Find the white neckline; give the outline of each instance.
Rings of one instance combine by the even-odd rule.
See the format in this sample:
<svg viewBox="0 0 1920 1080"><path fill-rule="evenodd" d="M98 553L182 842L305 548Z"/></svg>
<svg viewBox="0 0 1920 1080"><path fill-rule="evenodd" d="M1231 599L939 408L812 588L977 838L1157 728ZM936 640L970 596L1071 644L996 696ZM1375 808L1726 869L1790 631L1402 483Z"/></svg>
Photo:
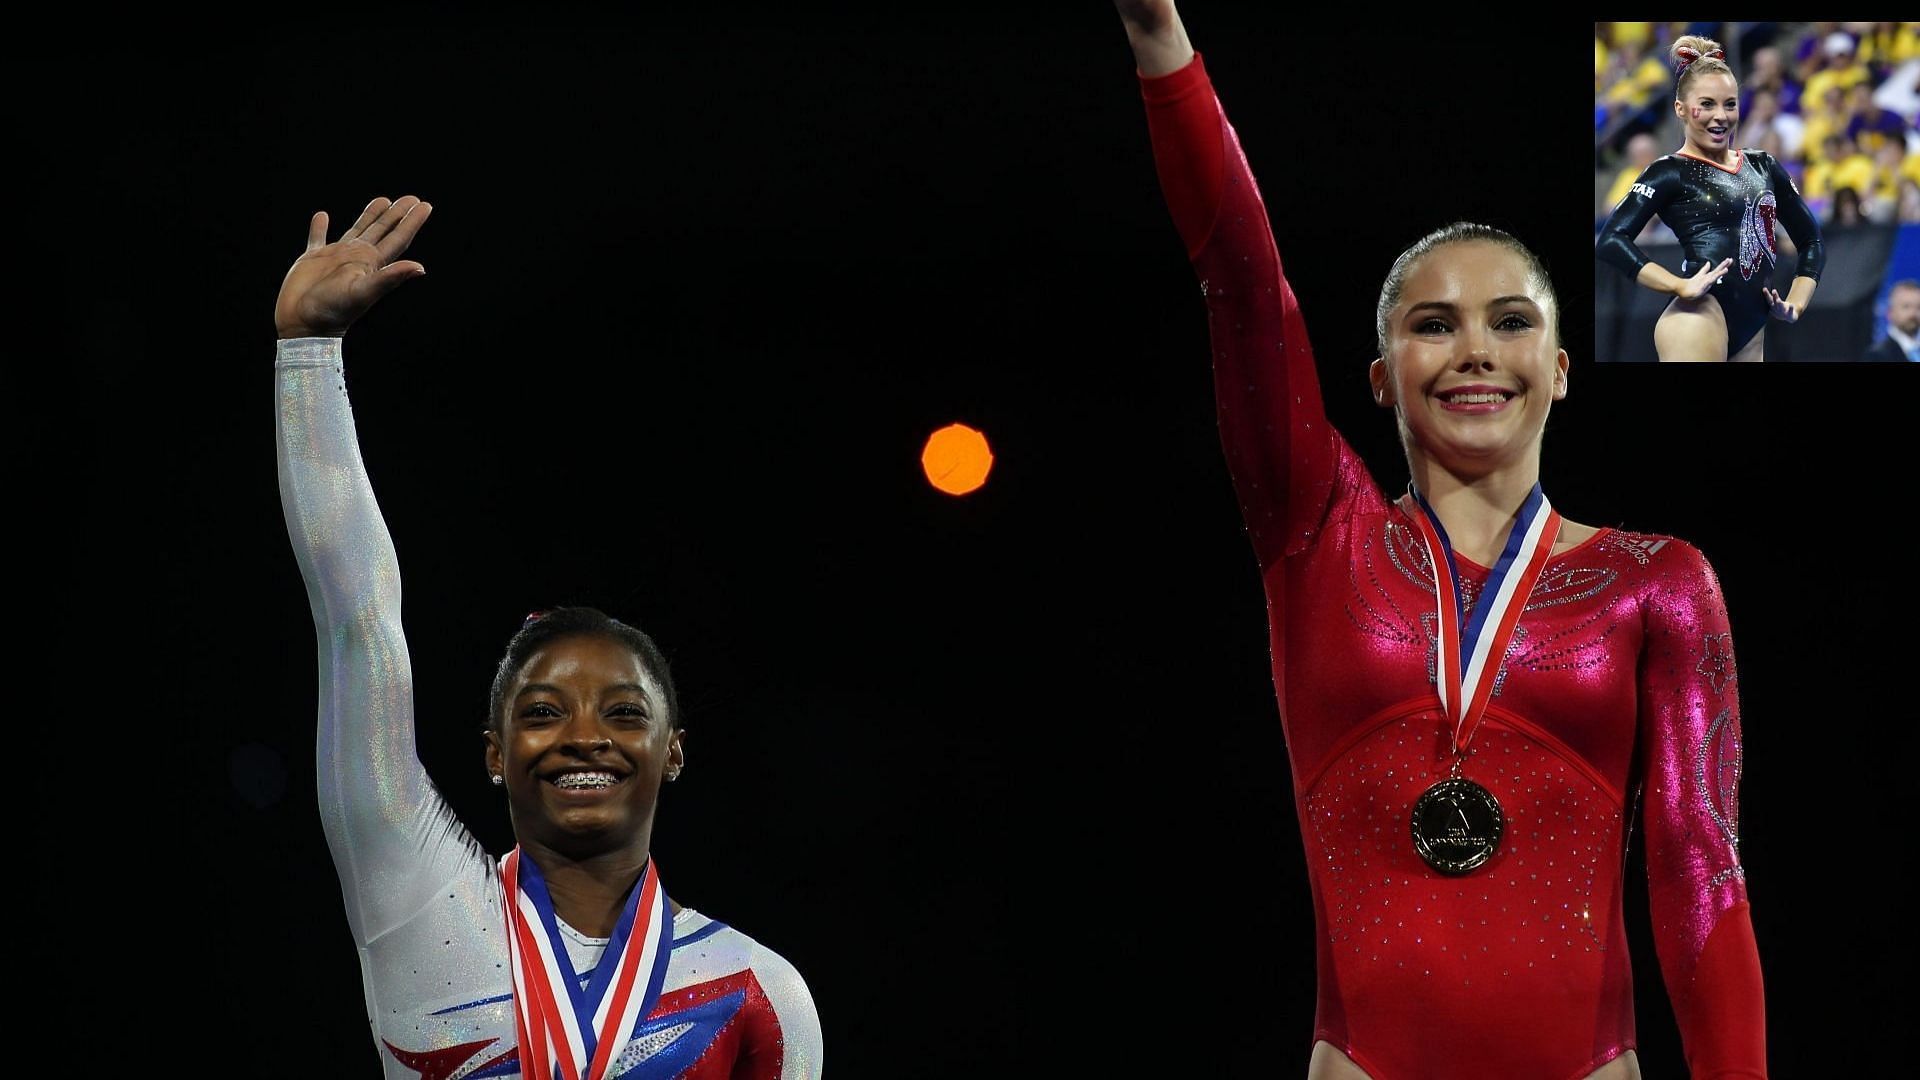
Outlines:
<svg viewBox="0 0 1920 1080"><path fill-rule="evenodd" d="M555 924L563 934L582 946L605 946L611 941L610 937L591 937L577 930L555 913ZM697 916L698 912L684 905L673 918L673 924L677 930L689 916Z"/></svg>

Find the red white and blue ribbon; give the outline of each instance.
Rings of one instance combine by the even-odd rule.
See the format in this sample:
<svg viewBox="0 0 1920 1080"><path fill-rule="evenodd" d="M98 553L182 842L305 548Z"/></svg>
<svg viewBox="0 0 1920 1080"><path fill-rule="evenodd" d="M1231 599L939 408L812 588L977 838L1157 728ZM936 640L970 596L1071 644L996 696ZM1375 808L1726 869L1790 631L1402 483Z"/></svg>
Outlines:
<svg viewBox="0 0 1920 1080"><path fill-rule="evenodd" d="M666 915L666 898L651 858L627 899L613 935L586 986L582 988L561 937L548 890L537 865L516 847L500 864L503 877L521 1073L529 1080L604 1080L639 1020L651 1012L661 995L671 950L671 922Z"/></svg>
<svg viewBox="0 0 1920 1080"><path fill-rule="evenodd" d="M1437 515L1419 492L1409 486L1422 513L1413 518L1424 540L1434 572L1440 639L1437 651L1437 688L1446 715L1453 723L1453 752L1457 755L1470 743L1489 702L1496 674L1534 586L1549 560L1561 520L1537 482L1528 494L1470 618L1465 613L1465 600L1451 543Z"/></svg>

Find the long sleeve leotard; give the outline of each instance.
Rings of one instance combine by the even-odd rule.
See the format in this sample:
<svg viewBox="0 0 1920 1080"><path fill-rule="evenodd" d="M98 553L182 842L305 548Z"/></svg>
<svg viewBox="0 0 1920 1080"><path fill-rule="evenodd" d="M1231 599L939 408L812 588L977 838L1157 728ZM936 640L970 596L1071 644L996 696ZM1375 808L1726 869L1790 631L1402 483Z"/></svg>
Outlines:
<svg viewBox="0 0 1920 1080"><path fill-rule="evenodd" d="M1552 558L1526 606L1462 774L1491 790L1507 813L1506 835L1488 864L1463 877L1441 877L1414 852L1408 814L1415 799L1447 772L1448 733L1436 691L1434 574L1404 501L1389 501L1323 413L1312 350L1245 158L1198 59L1174 74L1142 81L1158 172L1208 306L1222 444L1269 598L1273 666L1316 912L1318 1000L1314 1037L1334 1044L1377 1080L1507 1077L1579 1078L1635 1045L1632 987L1622 920L1623 860L1635 799L1643 787L1648 870L1657 951L1695 1078L1764 1076L1762 985L1737 848L1736 788L1741 758L1739 713L1727 614L1714 573L1697 549L1673 538L1609 529ZM1470 604L1477 601L1488 572L1461 559Z"/></svg>
<svg viewBox="0 0 1920 1080"><path fill-rule="evenodd" d="M1795 275L1818 279L1825 261L1818 223L1785 170L1766 152L1745 148L1731 168L1682 153L1668 154L1649 165L1604 223L1596 243L1596 256L1634 277L1649 260L1633 240L1657 213L1683 244L1682 275L1731 258L1734 263L1710 291L1721 306L1728 328L1728 356L1739 352L1765 325L1772 308L1764 293L1776 261L1774 220L1784 225L1799 252Z"/></svg>
<svg viewBox="0 0 1920 1080"><path fill-rule="evenodd" d="M479 846L428 779L415 751L413 688L408 648L402 631L397 557L362 464L345 389L339 338L307 338L280 342L276 367L279 475L283 509L316 624L319 663L318 790L324 832L339 874L349 924L360 958L367 1013L386 1077L413 1080L520 1076L505 933L503 888L496 860ZM805 983L789 962L732 928L684 907L674 919L669 969L657 1008L641 1020L609 1075L627 1078L796 1078L817 1076L821 1054L820 1024ZM561 924L568 952L584 986L607 944Z"/></svg>

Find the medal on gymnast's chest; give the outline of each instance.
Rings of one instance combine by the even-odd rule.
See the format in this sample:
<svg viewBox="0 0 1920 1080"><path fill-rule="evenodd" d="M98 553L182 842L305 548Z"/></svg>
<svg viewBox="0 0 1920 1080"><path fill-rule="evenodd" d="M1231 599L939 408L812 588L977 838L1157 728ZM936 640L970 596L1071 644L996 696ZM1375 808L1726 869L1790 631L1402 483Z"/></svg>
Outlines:
<svg viewBox="0 0 1920 1080"><path fill-rule="evenodd" d="M1410 809L1411 830L1415 851L1432 869L1451 876L1469 873L1486 863L1498 848L1505 819L1497 799L1486 788L1461 776L1462 763L1487 707L1497 672L1532 589L1550 557L1560 520L1536 482L1525 501L1470 618L1466 614L1457 565L1444 527L1423 497L1412 491L1421 512L1412 518L1427 548L1435 584L1439 632L1436 666L1436 688L1452 733L1450 775L1425 791Z"/></svg>
<svg viewBox="0 0 1920 1080"><path fill-rule="evenodd" d="M671 952L671 921L656 865L651 858L629 893L611 939L584 988L567 952L540 868L517 847L501 861L520 1073L526 1080L603 1080L610 1076L638 1021L650 1013L661 995Z"/></svg>

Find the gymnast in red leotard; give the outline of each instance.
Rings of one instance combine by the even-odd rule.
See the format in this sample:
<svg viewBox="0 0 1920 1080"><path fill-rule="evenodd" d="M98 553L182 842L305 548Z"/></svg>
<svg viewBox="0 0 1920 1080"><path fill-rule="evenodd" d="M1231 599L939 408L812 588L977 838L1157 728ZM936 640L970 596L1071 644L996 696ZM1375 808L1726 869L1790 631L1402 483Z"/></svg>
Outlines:
<svg viewBox="0 0 1920 1080"><path fill-rule="evenodd" d="M1551 402L1566 395L1568 356L1557 344L1557 304L1540 262L1513 237L1481 225L1452 225L1422 240L1397 261L1381 294L1372 384L1378 403L1395 410L1412 476L1409 494L1390 500L1325 416L1304 320L1284 275L1254 178L1170 0L1116 0L1135 51L1160 181L1207 298L1223 446L1269 598L1275 678L1316 911L1318 999L1309 1077L1385 1080L1637 1078L1631 972L1622 922L1623 858L1636 806L1643 817L1656 948L1693 1077L1764 1078L1764 996L1737 845L1740 720L1728 616L1715 575L1699 550L1677 539L1542 517L1529 526L1536 578L1515 592L1494 587L1538 498L1540 440ZM1478 866L1445 869L1416 850L1422 796L1452 774L1478 784L1504 816ZM1445 697L1443 642L1479 607L1513 612L1484 662L1484 705L1460 728ZM1482 842L1479 826L1462 823L1450 840ZM1453 593L1457 616L1435 600Z"/></svg>

